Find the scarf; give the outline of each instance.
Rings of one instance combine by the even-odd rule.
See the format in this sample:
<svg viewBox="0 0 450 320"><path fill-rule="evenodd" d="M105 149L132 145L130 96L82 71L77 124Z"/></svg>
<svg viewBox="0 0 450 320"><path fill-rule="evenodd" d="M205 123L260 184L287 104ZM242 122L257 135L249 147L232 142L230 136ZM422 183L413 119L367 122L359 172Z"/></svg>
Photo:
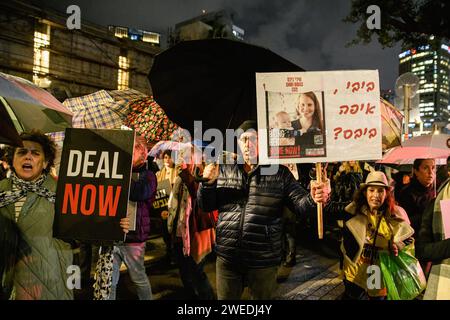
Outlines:
<svg viewBox="0 0 450 320"><path fill-rule="evenodd" d="M183 183L182 179L178 176L175 181L168 203L169 216L167 221L168 227L168 232L172 234L175 230L175 236L182 238L183 244L183 253L186 257L190 255L190 242L189 223L189 219L192 209L192 201L187 186Z"/></svg>
<svg viewBox="0 0 450 320"><path fill-rule="evenodd" d="M99 253L99 258L96 265L96 269L94 277L95 281L93 286L94 290L93 299L96 300L108 300L111 292L112 283L113 265L113 246L101 246Z"/></svg>
<svg viewBox="0 0 450 320"><path fill-rule="evenodd" d="M21 198L26 196L28 192L32 192L37 194L37 195L45 198L52 203L55 203L55 199L56 195L55 193L42 186L47 177L47 176L44 172L36 181L26 181L19 178L13 171L10 178L13 185L17 186L19 190L15 191L6 191L0 192L0 207L8 206L10 204L14 203Z"/></svg>

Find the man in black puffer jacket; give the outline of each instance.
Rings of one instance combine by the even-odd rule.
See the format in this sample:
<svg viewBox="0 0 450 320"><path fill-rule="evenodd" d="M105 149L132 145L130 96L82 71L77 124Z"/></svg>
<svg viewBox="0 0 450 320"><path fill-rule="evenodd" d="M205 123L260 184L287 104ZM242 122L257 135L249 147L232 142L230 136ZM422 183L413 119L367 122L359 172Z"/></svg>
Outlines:
<svg viewBox="0 0 450 320"><path fill-rule="evenodd" d="M216 249L217 257L216 270L217 292L218 300L233 299L240 299L244 286L248 285L252 299L270 299L276 288L276 280L277 270L281 260L282 208L286 206L298 215L317 208L315 202L322 203L327 201L330 192L321 184L312 188L310 194L295 180L289 169L280 165L275 173L268 175L264 175L264 166L257 166L258 145L255 121L246 121L238 128L245 132L239 136L238 142L242 156L243 164L223 165L219 166L210 164L204 170L203 177L210 180L202 184L198 193L199 206L205 211L219 210L219 218L216 230Z"/></svg>

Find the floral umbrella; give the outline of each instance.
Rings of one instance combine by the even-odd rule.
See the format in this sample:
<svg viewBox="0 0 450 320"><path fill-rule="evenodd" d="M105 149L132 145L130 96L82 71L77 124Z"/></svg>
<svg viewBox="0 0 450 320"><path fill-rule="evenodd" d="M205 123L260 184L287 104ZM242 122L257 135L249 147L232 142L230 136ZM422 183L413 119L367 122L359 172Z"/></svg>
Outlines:
<svg viewBox="0 0 450 320"><path fill-rule="evenodd" d="M174 132L180 127L169 119L164 111L155 101L152 96L133 101L129 105L131 110L124 122L125 125L135 130L139 134L143 136L148 142L155 142L163 140L171 140Z"/></svg>

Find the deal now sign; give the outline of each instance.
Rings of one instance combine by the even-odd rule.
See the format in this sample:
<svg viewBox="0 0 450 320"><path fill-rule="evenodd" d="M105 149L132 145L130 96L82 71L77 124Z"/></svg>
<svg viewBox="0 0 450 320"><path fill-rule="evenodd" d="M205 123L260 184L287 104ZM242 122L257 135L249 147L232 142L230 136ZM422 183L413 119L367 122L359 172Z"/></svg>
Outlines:
<svg viewBox="0 0 450 320"><path fill-rule="evenodd" d="M132 159L134 132L122 130L82 129L67 128L66 130L60 168L55 209L55 217L54 230L55 236L63 239L96 240L104 241L124 239L124 234L119 224L121 218L126 216L127 210Z"/></svg>

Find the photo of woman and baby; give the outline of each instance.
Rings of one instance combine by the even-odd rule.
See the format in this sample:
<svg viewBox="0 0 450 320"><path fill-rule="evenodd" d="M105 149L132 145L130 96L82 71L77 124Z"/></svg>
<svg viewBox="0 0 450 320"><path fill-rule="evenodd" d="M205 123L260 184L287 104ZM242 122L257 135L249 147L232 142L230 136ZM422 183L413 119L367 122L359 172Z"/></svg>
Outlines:
<svg viewBox="0 0 450 320"><path fill-rule="evenodd" d="M269 103L267 104L269 120L269 157L276 158L288 158L321 157L326 156L324 119L323 106L323 92L313 92L311 91L298 94L274 93L269 91Z"/></svg>

